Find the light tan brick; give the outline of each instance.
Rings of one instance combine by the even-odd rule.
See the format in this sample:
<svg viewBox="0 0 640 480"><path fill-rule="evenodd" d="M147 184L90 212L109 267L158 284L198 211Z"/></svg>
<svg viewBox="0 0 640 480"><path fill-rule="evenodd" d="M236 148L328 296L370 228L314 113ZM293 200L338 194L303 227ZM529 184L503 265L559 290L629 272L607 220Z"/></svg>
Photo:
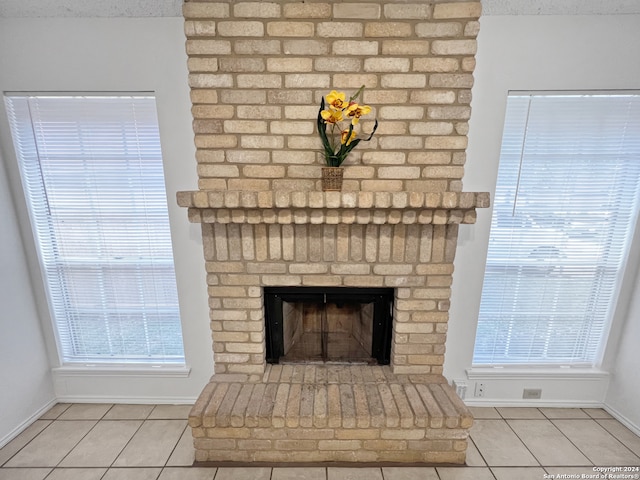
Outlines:
<svg viewBox="0 0 640 480"><path fill-rule="evenodd" d="M185 18L224 18L229 17L230 12L229 5L224 3L192 2L185 2L183 5L183 14Z"/></svg>
<svg viewBox="0 0 640 480"><path fill-rule="evenodd" d="M425 138L425 149L436 149L440 150L451 149L457 149L461 150L467 148L467 137L463 136L433 136Z"/></svg>
<svg viewBox="0 0 640 480"><path fill-rule="evenodd" d="M382 43L382 54L387 55L427 55L429 52L429 41L425 40L384 40Z"/></svg>
<svg viewBox="0 0 640 480"><path fill-rule="evenodd" d="M275 74L239 74L236 78L238 88L280 88L282 85L282 76Z"/></svg>
<svg viewBox="0 0 640 480"><path fill-rule="evenodd" d="M265 70L265 63L263 59L259 58L221 58L219 62L221 71L226 72L242 73L243 72L261 72Z"/></svg>
<svg viewBox="0 0 640 480"><path fill-rule="evenodd" d="M379 48L379 42L375 41L342 40L337 40L333 42L332 49L332 53L338 55L377 55Z"/></svg>
<svg viewBox="0 0 640 480"><path fill-rule="evenodd" d="M431 22L427 23L421 23L416 25L415 29L417 37L425 37L429 38L434 37L457 37L461 35L463 30L461 24L452 22L448 23L438 22L440 23ZM433 42L432 47L433 49Z"/></svg>
<svg viewBox="0 0 640 480"><path fill-rule="evenodd" d="M436 57L438 58L431 57L426 58L417 58L413 59L413 71L422 72L433 72L437 73L448 72L457 72L460 68L459 62L456 58Z"/></svg>
<svg viewBox="0 0 640 480"><path fill-rule="evenodd" d="M226 74L189 74L189 86L193 88L216 88L233 87L233 76Z"/></svg>
<svg viewBox="0 0 640 480"><path fill-rule="evenodd" d="M199 36L215 36L215 22L210 20L202 20L200 21L185 21L184 29L186 37Z"/></svg>
<svg viewBox="0 0 640 480"><path fill-rule="evenodd" d="M333 84L332 86L338 89L357 89L363 85L374 88L377 86L378 78L375 74L366 74L346 73L344 74L334 74L333 79Z"/></svg>
<svg viewBox="0 0 640 480"><path fill-rule="evenodd" d="M267 55L281 53L281 45L279 40L272 40L263 39L259 40L236 40L233 45L233 51L238 54Z"/></svg>
<svg viewBox="0 0 640 480"><path fill-rule="evenodd" d="M368 23L365 25L364 33L365 37L408 37L412 35L412 28L411 24L402 22L385 22Z"/></svg>
<svg viewBox="0 0 640 480"><path fill-rule="evenodd" d="M384 88L424 88L426 85L426 76L422 74L386 74L382 76L380 84Z"/></svg>
<svg viewBox="0 0 640 480"><path fill-rule="evenodd" d="M299 74L294 73L285 75L285 88L329 88L331 80L329 74Z"/></svg>
<svg viewBox="0 0 640 480"><path fill-rule="evenodd" d="M466 18L478 18L481 13L481 2L467 2L453 3L447 3L437 4L434 6L433 19Z"/></svg>
<svg viewBox="0 0 640 480"><path fill-rule="evenodd" d="M367 72L408 72L410 68L410 60L407 58L399 58L380 57L376 58L367 58L364 62L364 70Z"/></svg>
<svg viewBox="0 0 640 480"><path fill-rule="evenodd" d="M381 8L379 4L373 3L339 3L333 5L333 16L336 18L369 19L375 19L380 18L381 12Z"/></svg>
<svg viewBox="0 0 640 480"><path fill-rule="evenodd" d="M263 121L245 120L224 120L224 129L225 133L242 133L259 134L263 134L267 132L267 122Z"/></svg>
<svg viewBox="0 0 640 480"><path fill-rule="evenodd" d="M303 3L291 3L283 5L283 13L286 18L328 18L331 16L332 10L330 3Z"/></svg>
<svg viewBox="0 0 640 480"><path fill-rule="evenodd" d="M378 116L380 119L399 120L411 120L422 119L424 115L424 108L420 106L383 106L378 111Z"/></svg>
<svg viewBox="0 0 640 480"><path fill-rule="evenodd" d="M477 50L477 44L476 40L434 40L431 44L431 52L437 55L474 55Z"/></svg>
<svg viewBox="0 0 640 480"><path fill-rule="evenodd" d="M430 9L428 4L411 3L413 4L384 4L384 14L386 18L395 19L427 19L430 15Z"/></svg>
<svg viewBox="0 0 640 480"><path fill-rule="evenodd" d="M222 90L220 93L220 102L227 104L262 104L266 103L267 94L263 91L249 90Z"/></svg>
<svg viewBox="0 0 640 480"><path fill-rule="evenodd" d="M264 34L264 26L262 22L254 21L219 21L217 27L219 35L225 37L262 37Z"/></svg>
<svg viewBox="0 0 640 480"><path fill-rule="evenodd" d="M311 22L269 22L267 25L267 33L269 36L282 37L312 37L314 33L314 24Z"/></svg>
<svg viewBox="0 0 640 480"><path fill-rule="evenodd" d="M191 73L200 72L218 72L218 58L206 58L192 57L187 60L187 67Z"/></svg>
<svg viewBox="0 0 640 480"><path fill-rule="evenodd" d="M311 72L313 68L313 60L310 58L276 58L267 58L267 70L271 72Z"/></svg>
<svg viewBox="0 0 640 480"><path fill-rule="evenodd" d="M273 2L242 2L233 6L233 12L235 17L243 18L276 18L280 16L281 10L281 6L277 3Z"/></svg>
<svg viewBox="0 0 640 480"><path fill-rule="evenodd" d="M335 38L346 37L352 37L357 38L362 37L364 28L361 23L353 22L322 22L317 25L317 35L321 37Z"/></svg>
<svg viewBox="0 0 640 480"><path fill-rule="evenodd" d="M325 55L329 53L329 42L322 40L306 40L297 39L295 40L283 40L283 52L288 55L300 55L304 56L319 55Z"/></svg>
<svg viewBox="0 0 640 480"><path fill-rule="evenodd" d="M359 72L361 69L361 60L357 58L343 57L335 58L337 57L322 57L314 59L314 66L316 71L343 72Z"/></svg>

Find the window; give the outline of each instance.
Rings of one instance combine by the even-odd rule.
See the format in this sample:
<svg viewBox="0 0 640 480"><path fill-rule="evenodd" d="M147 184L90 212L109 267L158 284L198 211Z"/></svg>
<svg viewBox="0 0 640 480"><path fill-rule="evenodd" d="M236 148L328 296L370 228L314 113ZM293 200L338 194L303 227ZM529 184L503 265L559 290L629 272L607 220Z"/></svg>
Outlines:
<svg viewBox="0 0 640 480"><path fill-rule="evenodd" d="M158 128L154 98L147 96L40 96L8 95L5 99L30 214L60 351L62 362L167 363L184 363L184 357Z"/></svg>
<svg viewBox="0 0 640 480"><path fill-rule="evenodd" d="M474 365L557 365L596 366L600 360L636 221L640 196L640 94L511 94L508 99L506 116L474 356Z"/></svg>

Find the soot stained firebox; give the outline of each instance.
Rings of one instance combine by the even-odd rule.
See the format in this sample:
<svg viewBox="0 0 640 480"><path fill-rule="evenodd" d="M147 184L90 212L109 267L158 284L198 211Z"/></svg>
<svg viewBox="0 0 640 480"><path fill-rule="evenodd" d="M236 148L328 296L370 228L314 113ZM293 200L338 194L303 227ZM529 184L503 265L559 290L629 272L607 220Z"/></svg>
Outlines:
<svg viewBox="0 0 640 480"><path fill-rule="evenodd" d="M387 365L390 361L394 290L385 288L345 288L335 287L327 288L305 287L266 287L264 291L265 309L266 359L268 363L361 363Z"/></svg>

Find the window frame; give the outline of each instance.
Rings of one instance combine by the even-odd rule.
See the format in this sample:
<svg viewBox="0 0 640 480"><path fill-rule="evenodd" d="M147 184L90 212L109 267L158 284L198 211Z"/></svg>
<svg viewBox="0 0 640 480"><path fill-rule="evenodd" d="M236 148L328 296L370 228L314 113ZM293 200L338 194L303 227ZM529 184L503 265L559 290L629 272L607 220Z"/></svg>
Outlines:
<svg viewBox="0 0 640 480"><path fill-rule="evenodd" d="M606 349L611 339L612 329L622 301L626 298L621 292L625 287L624 281L630 262L634 262L633 247L638 244L638 233L640 229L640 220L638 210L636 210L629 227L625 251L623 256L624 260L617 274L617 283L609 305L609 312L592 364L568 364L564 362L550 363L479 363L474 361L476 355L475 351L478 340L478 330L474 337L471 366L467 371L469 378L488 378L495 375L503 379L515 374L518 379L523 375L533 378L550 373L557 373L558 378L586 378L585 375L599 377L607 374L601 370L605 357ZM635 90L595 91L525 91L516 90L509 91L505 103L505 109L508 105L509 97L516 96L580 96L631 95L636 96L640 95L640 91ZM504 137L508 116L505 116L502 131L503 138L501 142L500 152L501 156L504 145ZM496 209L495 200L490 221L493 225ZM486 280L486 272L488 261L484 262L485 273L482 278ZM483 294L481 293L478 314L479 318ZM498 162L498 168L497 175L499 176L502 162ZM491 231L488 246L490 248L492 232ZM496 184L496 192L500 188L500 184ZM484 292L484 284L482 290Z"/></svg>
<svg viewBox="0 0 640 480"><path fill-rule="evenodd" d="M137 376L158 373L172 377L185 377L189 375L190 369L186 363L186 347L183 335L184 331L181 319L179 306L176 302L177 314L177 325L180 329L180 342L182 355L178 361L167 361L167 359L154 359L149 361L89 359L66 360L51 298L50 286L48 281L41 249L39 244L35 221L27 191L19 153L16 150L16 163L20 177L24 203L29 220L29 231L33 247L37 257L39 273L42 281L43 295L49 319L47 326L55 343L58 366L54 370L73 376L100 375L132 375ZM4 93L7 114L9 114L8 97L96 97L103 98L116 97L120 98L135 97L141 97L153 101L153 106L155 117L155 127L158 131L158 140L157 147L160 152L160 165L164 198L166 202L166 221L169 225L169 208L167 195L166 174L162 157L162 148L160 134L160 122L158 116L157 98L155 92L147 91L125 92L120 91L116 92L95 91L85 92L16 92L8 91ZM175 257L171 246L171 265L173 273L177 303L178 298L177 281L175 271ZM16 148L14 137L10 133L9 140L12 146ZM171 230L168 229L168 239L171 244ZM27 120L33 125L31 119Z"/></svg>

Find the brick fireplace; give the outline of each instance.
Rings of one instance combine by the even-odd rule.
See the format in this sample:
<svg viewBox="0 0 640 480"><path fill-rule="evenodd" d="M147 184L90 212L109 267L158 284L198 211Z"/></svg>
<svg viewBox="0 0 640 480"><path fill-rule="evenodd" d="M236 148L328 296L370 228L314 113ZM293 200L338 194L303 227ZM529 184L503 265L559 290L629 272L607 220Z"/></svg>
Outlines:
<svg viewBox="0 0 640 480"><path fill-rule="evenodd" d="M198 462L311 462L464 463L471 415L442 376L453 265L459 224L475 222L475 209L489 206L487 193L461 192L480 4L476 2L407 2L398 0L362 2L312 1L253 2L231 1L185 2L184 11L199 183L196 191L178 193L178 204L188 208L190 222L201 223L208 287L215 373L190 414ZM317 363L267 364L265 290L274 287L390 289L392 325L387 365ZM331 89L353 91L365 84L364 101L373 107L381 126L372 142L360 144L345 163L345 184L342 192L320 192L321 145L314 129L319 101Z"/></svg>

